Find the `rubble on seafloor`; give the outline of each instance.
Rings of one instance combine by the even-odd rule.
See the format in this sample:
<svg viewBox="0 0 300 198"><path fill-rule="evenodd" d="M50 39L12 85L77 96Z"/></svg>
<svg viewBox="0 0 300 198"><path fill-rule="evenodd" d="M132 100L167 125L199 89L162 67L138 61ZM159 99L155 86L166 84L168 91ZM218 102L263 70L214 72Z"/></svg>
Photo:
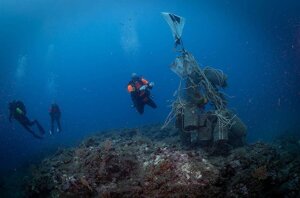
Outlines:
<svg viewBox="0 0 300 198"><path fill-rule="evenodd" d="M31 168L32 175L26 178L25 193L26 197L299 197L300 175L300 146L298 140L290 142L280 141L275 144L266 144L260 142L231 150L226 156L217 156L199 147L188 149L181 149L179 138L175 128L167 128L161 131L159 125L154 125L133 129L127 129L106 131L86 139L78 147L58 151L52 156L46 159L39 165Z"/></svg>

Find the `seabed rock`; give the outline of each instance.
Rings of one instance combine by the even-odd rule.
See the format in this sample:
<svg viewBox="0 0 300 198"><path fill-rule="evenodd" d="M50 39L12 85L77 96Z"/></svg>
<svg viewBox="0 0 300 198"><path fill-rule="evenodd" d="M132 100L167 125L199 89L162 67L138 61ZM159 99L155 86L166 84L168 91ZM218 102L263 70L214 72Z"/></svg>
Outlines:
<svg viewBox="0 0 300 198"><path fill-rule="evenodd" d="M75 148L61 150L52 156L46 159L39 165L31 168L32 177L27 177L24 192L27 197L299 197L300 175L300 160L299 153L294 150L300 150L300 146L297 142L289 147L287 142L272 144L257 143L230 150L228 155L214 155L198 147L191 149L183 150L180 145L180 139L174 128L168 128L160 131L160 125L151 125L136 129L126 129L103 132L88 138ZM288 148L293 148L292 153Z"/></svg>

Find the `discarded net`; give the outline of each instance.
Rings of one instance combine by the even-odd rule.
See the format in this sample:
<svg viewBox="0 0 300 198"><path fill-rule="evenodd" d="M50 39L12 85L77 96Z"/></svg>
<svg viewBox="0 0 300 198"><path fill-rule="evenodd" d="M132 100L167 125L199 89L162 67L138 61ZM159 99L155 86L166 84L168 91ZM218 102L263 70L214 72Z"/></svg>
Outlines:
<svg viewBox="0 0 300 198"><path fill-rule="evenodd" d="M226 77L222 70L217 70L211 67L207 67L202 70L192 54L184 50L181 55L175 59L174 63L171 66L171 70L175 73L180 77L180 81L179 86L176 92L177 97L171 106L172 108L163 125L162 128L164 128L178 115L183 113L182 109L187 105L188 101L184 100L183 96L183 92L189 89L203 89L204 94L207 99L214 105L215 109L213 114L217 117L218 126L220 127L220 131L223 131L226 126L230 128L233 123L232 119L236 116L228 116L226 108L226 102L224 99L223 94L220 93L217 86L226 86ZM182 81L189 81L189 87L182 88ZM211 77L207 76L207 74L214 77L214 81Z"/></svg>

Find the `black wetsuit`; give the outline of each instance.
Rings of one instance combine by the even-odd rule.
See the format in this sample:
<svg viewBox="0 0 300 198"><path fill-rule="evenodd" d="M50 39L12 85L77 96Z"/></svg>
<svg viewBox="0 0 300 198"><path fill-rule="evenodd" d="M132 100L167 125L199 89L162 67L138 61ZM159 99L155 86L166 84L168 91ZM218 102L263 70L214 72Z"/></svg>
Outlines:
<svg viewBox="0 0 300 198"><path fill-rule="evenodd" d="M41 139L42 137L36 134L31 128L32 126L36 124L38 128L41 135L43 135L45 132L43 128L39 123L37 120L30 121L28 117L26 115L27 112L26 111L25 105L20 101L14 101L10 103L9 104L9 112L10 110L9 121L11 122L13 118L19 122L23 127L35 137Z"/></svg>
<svg viewBox="0 0 300 198"><path fill-rule="evenodd" d="M140 114L143 114L144 112L144 106L147 105L155 109L157 106L150 96L150 91L148 90L152 88L150 87L149 87L142 91L139 90L140 87L144 85L144 84L141 79L142 78L136 78L138 79L134 79L129 82L128 85L130 85L135 88L135 91L133 91L129 94L131 94L131 98L135 107Z"/></svg>
<svg viewBox="0 0 300 198"><path fill-rule="evenodd" d="M57 127L59 132L61 132L61 122L60 124L61 112L59 106L56 104L52 104L51 108L49 112L51 119L51 131L53 134L54 130L54 124L56 121Z"/></svg>

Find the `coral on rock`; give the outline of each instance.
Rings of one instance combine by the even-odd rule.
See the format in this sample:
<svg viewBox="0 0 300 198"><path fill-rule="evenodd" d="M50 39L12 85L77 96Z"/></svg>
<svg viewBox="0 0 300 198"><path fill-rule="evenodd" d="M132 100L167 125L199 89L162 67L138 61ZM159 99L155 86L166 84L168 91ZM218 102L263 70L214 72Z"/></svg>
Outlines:
<svg viewBox="0 0 300 198"><path fill-rule="evenodd" d="M174 128L168 128L161 130L159 125L152 125L134 129L124 129L102 132L83 141L78 147L59 151L52 156L44 160L40 165L31 168L32 177L27 177L24 191L27 197L270 197L280 196L295 197L299 196L300 175L300 160L299 155L292 154L292 158L287 150L279 144L270 145L262 143L258 143L231 150L228 156L212 156L200 147L186 150L180 147L180 142L177 132Z"/></svg>

